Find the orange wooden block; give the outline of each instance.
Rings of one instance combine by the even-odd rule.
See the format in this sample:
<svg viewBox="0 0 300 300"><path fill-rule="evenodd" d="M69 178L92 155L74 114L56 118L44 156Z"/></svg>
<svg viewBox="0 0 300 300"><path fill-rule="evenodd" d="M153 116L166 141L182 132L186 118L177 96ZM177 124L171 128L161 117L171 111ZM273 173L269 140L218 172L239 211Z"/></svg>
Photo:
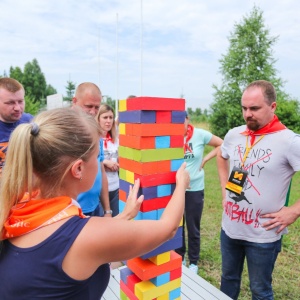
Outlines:
<svg viewBox="0 0 300 300"><path fill-rule="evenodd" d="M132 124L126 123L125 126L125 130L124 135L145 136L159 136L184 135L184 124Z"/></svg>
<svg viewBox="0 0 300 300"><path fill-rule="evenodd" d="M171 171L171 161L169 160L150 162L144 162L144 163L136 161L121 157L119 157L119 162L120 168L127 170L140 175L147 175L161 173L166 173Z"/></svg>
<svg viewBox="0 0 300 300"><path fill-rule="evenodd" d="M119 200L123 200L121 201L126 202L127 198L127 193L124 191L120 189L119 190Z"/></svg>
<svg viewBox="0 0 300 300"><path fill-rule="evenodd" d="M185 109L185 99L179 98L172 98L150 97L134 97L136 98L127 99L126 106L128 111L129 110L166 110L168 111L173 110L184 111Z"/></svg>
<svg viewBox="0 0 300 300"><path fill-rule="evenodd" d="M119 138L119 144L122 146L124 146L136 149L155 149L155 137L153 136L149 136L145 137L129 135L121 135L120 133Z"/></svg>
<svg viewBox="0 0 300 300"><path fill-rule="evenodd" d="M164 264L160 265L156 265L149 260L147 259L144 260L139 257L132 259L128 260L127 263L128 268L138 276L141 280L145 281L175 269L177 269L181 266L182 262L182 257L174 251L171 251L171 257L170 261Z"/></svg>

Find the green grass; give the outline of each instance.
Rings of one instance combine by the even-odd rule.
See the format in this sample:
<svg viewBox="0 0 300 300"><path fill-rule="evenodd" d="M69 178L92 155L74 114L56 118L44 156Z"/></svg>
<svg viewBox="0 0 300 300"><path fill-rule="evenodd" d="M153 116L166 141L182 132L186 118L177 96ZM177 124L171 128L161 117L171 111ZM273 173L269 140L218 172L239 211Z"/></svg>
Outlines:
<svg viewBox="0 0 300 300"><path fill-rule="evenodd" d="M201 224L201 248L199 268L199 275L218 288L220 287L221 266L220 243L220 233L222 212L221 197L221 190L219 182L216 162L215 157L205 165L205 201ZM279 299L290 300L299 299L300 289L300 224L300 217L296 222L289 227L289 233L284 236L282 251L279 255L275 265L275 269L273 273L273 282L274 298ZM300 197L300 171L293 178L290 199L290 205L296 202ZM242 285L239 300L246 300L251 299L247 269L245 265L243 274ZM207 124L195 124L195 127L199 127L204 129L208 129ZM212 149L208 145L205 150L206 153Z"/></svg>

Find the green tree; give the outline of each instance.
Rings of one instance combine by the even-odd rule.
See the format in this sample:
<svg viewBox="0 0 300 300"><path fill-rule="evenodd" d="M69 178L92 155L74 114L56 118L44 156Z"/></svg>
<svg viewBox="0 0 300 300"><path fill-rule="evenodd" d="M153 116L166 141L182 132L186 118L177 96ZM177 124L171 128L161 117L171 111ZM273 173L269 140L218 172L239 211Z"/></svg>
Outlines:
<svg viewBox="0 0 300 300"><path fill-rule="evenodd" d="M30 96L26 95L25 96L25 112L29 113L33 115L36 115L38 112L40 108L40 102L34 102L32 98Z"/></svg>
<svg viewBox="0 0 300 300"><path fill-rule="evenodd" d="M57 90L51 85L49 83L46 88L45 94L46 96L50 95L57 94Z"/></svg>
<svg viewBox="0 0 300 300"><path fill-rule="evenodd" d="M15 67L14 69L11 65L10 70L10 77L15 79L22 83L23 81L23 73L20 67Z"/></svg>
<svg viewBox="0 0 300 300"><path fill-rule="evenodd" d="M273 57L273 53L272 48L277 41L279 37L271 37L269 31L265 26L263 17L263 13L258 7L254 6L250 14L243 18L241 22L234 25L234 30L229 37L229 47L226 54L221 57L220 61L221 65L220 70L222 77L222 82L220 87L213 85L214 91L214 101L210 107L211 112L209 120L211 131L222 138L230 128L238 126L244 123L241 111L241 104L240 104L242 93L246 86L253 81L263 79L272 82L277 92L278 108L276 112L278 116L284 124L296 124L296 121L291 123L286 118L288 114L292 114L294 119L299 123L299 106L296 100L292 100L290 96L283 91L284 82L281 78L277 77L275 65L276 61ZM297 129L291 125L290 129ZM293 107L297 111L292 111Z"/></svg>
<svg viewBox="0 0 300 300"><path fill-rule="evenodd" d="M73 96L76 88L76 83L73 82L69 80L67 82L67 86L65 86L67 95L68 96L64 97L65 102L66 101L72 101Z"/></svg>
<svg viewBox="0 0 300 300"><path fill-rule="evenodd" d="M108 97L103 97L104 102L103 100L103 102L107 104L113 108L115 111L116 109L116 105L115 107L116 101L111 98L112 97L106 96Z"/></svg>

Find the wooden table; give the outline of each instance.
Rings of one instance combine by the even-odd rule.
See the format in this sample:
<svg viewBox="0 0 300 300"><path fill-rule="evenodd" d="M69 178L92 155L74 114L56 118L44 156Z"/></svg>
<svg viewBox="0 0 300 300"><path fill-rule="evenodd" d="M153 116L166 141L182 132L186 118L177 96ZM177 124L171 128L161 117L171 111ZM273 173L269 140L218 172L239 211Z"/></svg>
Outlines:
<svg viewBox="0 0 300 300"><path fill-rule="evenodd" d="M187 267L183 266L182 267L181 295L181 300L191 299L194 300L202 299L207 300L217 300L215 299L224 300L229 300L231 299L211 284L199 276L190 271ZM120 287L119 283L120 279L120 269L126 267L124 266L120 267L111 271L110 281L108 286L101 300L120 300Z"/></svg>

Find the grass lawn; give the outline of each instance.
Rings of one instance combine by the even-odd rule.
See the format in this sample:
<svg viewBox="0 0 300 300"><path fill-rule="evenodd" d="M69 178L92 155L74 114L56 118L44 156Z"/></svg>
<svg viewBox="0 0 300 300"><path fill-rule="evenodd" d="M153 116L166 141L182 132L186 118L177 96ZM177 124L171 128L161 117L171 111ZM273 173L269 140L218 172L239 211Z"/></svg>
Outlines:
<svg viewBox="0 0 300 300"><path fill-rule="evenodd" d="M216 159L213 159L205 165L205 201L203 214L201 224L201 248L199 270L199 275L218 288L220 287L221 266L220 243L220 233L222 210L221 199L221 192L216 163ZM273 273L273 286L275 299L290 300L300 299L300 218L295 223L289 226L289 233L284 236L282 251L279 255L275 265L275 269ZM290 199L290 205L297 201L300 197L300 171L293 178ZM247 300L251 298L247 269L245 265L242 282L242 287L239 299ZM193 124L197 127L208 129L207 124ZM208 152L211 148L208 146L205 151Z"/></svg>

